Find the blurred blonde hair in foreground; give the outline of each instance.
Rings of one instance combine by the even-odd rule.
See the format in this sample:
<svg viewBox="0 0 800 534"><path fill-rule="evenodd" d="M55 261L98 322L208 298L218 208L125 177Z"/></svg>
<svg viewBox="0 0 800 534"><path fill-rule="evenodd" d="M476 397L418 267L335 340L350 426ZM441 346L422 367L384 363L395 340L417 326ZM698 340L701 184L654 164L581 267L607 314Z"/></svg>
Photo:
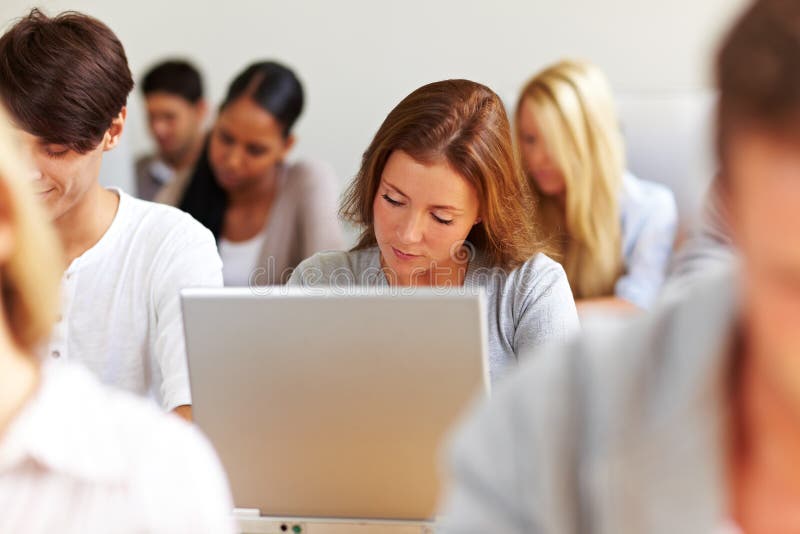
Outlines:
<svg viewBox="0 0 800 534"><path fill-rule="evenodd" d="M62 250L48 217L35 197L21 156L22 148L20 140L14 135L6 110L0 107L0 232L5 224L11 242L7 260L0 265L0 287L3 308L12 338L22 351L33 352L49 335L60 307L60 283L64 260Z"/></svg>
<svg viewBox="0 0 800 534"><path fill-rule="evenodd" d="M619 199L625 165L624 146L610 84L600 69L585 61L565 60L552 65L535 75L522 90L517 106L517 137L519 141L519 113L533 113L551 160L562 174L566 187L566 206L562 211L556 199L540 193L531 177L531 188L539 203L538 223L547 237L557 237L562 254L561 260L576 298L600 297L613 294L615 282L623 271Z"/></svg>

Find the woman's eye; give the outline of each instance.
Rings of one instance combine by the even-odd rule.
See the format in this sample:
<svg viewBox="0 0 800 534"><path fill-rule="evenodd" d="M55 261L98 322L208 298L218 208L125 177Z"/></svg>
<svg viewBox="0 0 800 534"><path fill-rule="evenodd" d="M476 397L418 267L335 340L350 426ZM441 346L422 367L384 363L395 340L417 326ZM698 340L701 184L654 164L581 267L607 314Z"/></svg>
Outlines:
<svg viewBox="0 0 800 534"><path fill-rule="evenodd" d="M453 223L453 220L449 220L445 219L439 217L434 214L431 214L434 220L439 223L445 225L449 225Z"/></svg>
<svg viewBox="0 0 800 534"><path fill-rule="evenodd" d="M47 148L46 147L45 152L47 156L53 158L57 158L62 157L67 154L68 150L69 149L55 149L57 150Z"/></svg>
<svg viewBox="0 0 800 534"><path fill-rule="evenodd" d="M531 135L525 135L527 136L523 136L523 142L527 144L534 144L536 141L536 137Z"/></svg>
<svg viewBox="0 0 800 534"><path fill-rule="evenodd" d="M218 132L218 137L221 142L226 145L231 145L233 142L233 138L229 135L223 132Z"/></svg>
<svg viewBox="0 0 800 534"><path fill-rule="evenodd" d="M247 146L247 153L252 156L257 157L266 154L268 150L266 148L253 146L249 146L248 148Z"/></svg>
<svg viewBox="0 0 800 534"><path fill-rule="evenodd" d="M393 199L387 194L383 194L382 196L390 205L395 206L401 206L402 202Z"/></svg>

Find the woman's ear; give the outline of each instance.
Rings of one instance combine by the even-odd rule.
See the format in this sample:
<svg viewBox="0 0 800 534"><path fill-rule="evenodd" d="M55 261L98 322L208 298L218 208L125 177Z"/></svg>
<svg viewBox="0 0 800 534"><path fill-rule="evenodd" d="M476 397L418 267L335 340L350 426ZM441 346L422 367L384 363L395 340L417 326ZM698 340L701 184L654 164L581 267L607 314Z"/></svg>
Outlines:
<svg viewBox="0 0 800 534"><path fill-rule="evenodd" d="M296 136L295 138L294 134L289 134L285 141L284 150L284 155L285 155L294 147L296 140Z"/></svg>
<svg viewBox="0 0 800 534"><path fill-rule="evenodd" d="M126 106L123 106L118 115L113 120L103 139L103 150L107 151L112 149L118 145L123 131L127 115L127 110Z"/></svg>
<svg viewBox="0 0 800 534"><path fill-rule="evenodd" d="M473 224L473 226L478 224L482 222L482 219L479 215Z"/></svg>
<svg viewBox="0 0 800 534"><path fill-rule="evenodd" d="M283 148L278 159L279 162L283 162L288 154L292 149L296 141L294 134L289 134L285 139Z"/></svg>

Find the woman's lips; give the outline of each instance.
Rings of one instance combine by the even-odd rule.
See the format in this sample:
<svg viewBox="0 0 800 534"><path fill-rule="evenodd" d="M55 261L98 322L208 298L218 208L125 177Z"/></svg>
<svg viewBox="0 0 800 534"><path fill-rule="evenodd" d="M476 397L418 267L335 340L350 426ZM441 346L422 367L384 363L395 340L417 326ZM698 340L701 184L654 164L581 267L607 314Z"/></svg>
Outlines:
<svg viewBox="0 0 800 534"><path fill-rule="evenodd" d="M410 254L404 252L394 247L392 247L392 249L396 257L401 260L406 260L406 261L415 259L420 257L420 255Z"/></svg>

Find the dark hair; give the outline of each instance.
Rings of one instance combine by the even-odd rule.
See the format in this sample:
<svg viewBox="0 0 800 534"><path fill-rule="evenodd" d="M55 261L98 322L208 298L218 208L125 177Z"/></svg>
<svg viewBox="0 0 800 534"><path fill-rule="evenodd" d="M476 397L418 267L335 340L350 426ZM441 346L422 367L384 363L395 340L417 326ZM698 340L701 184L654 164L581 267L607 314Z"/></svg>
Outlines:
<svg viewBox="0 0 800 534"><path fill-rule="evenodd" d="M34 8L28 15L15 23L0 39L0 96L19 127L49 143L64 145L80 153L88 152L96 147L114 119L125 105L133 84L125 53L121 43L108 27L96 19L77 12L66 12L51 18Z"/></svg>
<svg viewBox="0 0 800 534"><path fill-rule="evenodd" d="M288 137L303 108L304 98L302 85L292 70L276 62L267 61L252 64L236 77L229 86L227 94L220 107L220 113L230 104L242 98L248 98L274 117L282 127L284 137ZM216 238L220 237L227 204L227 194L217 182L208 159L208 139L194 170L189 184L180 204L180 208L188 213L211 230Z"/></svg>
<svg viewBox="0 0 800 534"><path fill-rule="evenodd" d="M287 137L302 111L304 103L304 92L300 82L292 70L276 62L266 61L252 64L236 77L229 86L227 94L220 107L220 111L233 102L243 97L247 97L274 117L283 128L283 134Z"/></svg>
<svg viewBox="0 0 800 534"><path fill-rule="evenodd" d="M373 214L373 204L385 166L392 152L398 149L422 164L446 162L475 188L480 202L481 222L473 226L466 240L485 255L489 265L508 270L515 268L542 250L531 213L535 206L528 184L513 148L510 125L501 99L487 86L468 80L446 80L425 85L405 97L386 117L363 156L361 167L347 191L340 211L343 218L363 228L354 251L376 245Z"/></svg>
<svg viewBox="0 0 800 534"><path fill-rule="evenodd" d="M719 90L719 101L717 109L716 132L717 153L723 166L727 147L732 133L744 126L754 126L778 133L800 134L800 3L796 0L758 0L751 5L737 21L724 40L716 60L716 83Z"/></svg>
<svg viewBox="0 0 800 534"><path fill-rule="evenodd" d="M155 92L162 92L180 97L192 104L199 102L203 97L203 85L200 73L193 65L186 61L180 60L170 60L159 63L149 70L142 79L141 90L145 96Z"/></svg>

